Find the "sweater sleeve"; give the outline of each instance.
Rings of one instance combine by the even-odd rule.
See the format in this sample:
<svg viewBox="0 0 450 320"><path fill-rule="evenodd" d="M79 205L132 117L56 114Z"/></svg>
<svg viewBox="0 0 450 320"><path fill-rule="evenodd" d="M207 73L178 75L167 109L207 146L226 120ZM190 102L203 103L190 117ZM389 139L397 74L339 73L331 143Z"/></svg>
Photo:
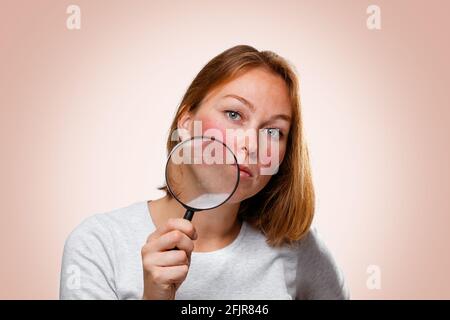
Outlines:
<svg viewBox="0 0 450 320"><path fill-rule="evenodd" d="M60 279L60 299L117 299L114 280L114 254L111 234L107 228L98 221L98 214L88 218L75 228L66 240L63 254Z"/></svg>
<svg viewBox="0 0 450 320"><path fill-rule="evenodd" d="M297 294L296 299L315 300L341 300L350 298L350 294L345 282L344 276L337 264L331 253L328 249L315 228L311 228L307 235L299 242L299 252L297 274Z"/></svg>

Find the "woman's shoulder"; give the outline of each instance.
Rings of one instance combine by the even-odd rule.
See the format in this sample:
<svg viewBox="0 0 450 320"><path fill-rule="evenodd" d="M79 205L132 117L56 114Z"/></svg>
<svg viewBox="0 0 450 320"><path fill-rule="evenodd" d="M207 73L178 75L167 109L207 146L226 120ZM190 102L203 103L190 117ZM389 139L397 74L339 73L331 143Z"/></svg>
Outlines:
<svg viewBox="0 0 450 320"><path fill-rule="evenodd" d="M331 253L316 226L311 226L309 230L306 233L301 239L297 241L296 245L298 246L300 257L306 257L310 258L312 256L318 256L331 257Z"/></svg>
<svg viewBox="0 0 450 320"><path fill-rule="evenodd" d="M308 298L317 299L349 299L349 292L345 282L345 278L342 270L316 227L311 227L304 237L297 242L298 264L298 283L301 294Z"/></svg>
<svg viewBox="0 0 450 320"><path fill-rule="evenodd" d="M104 242L117 237L123 237L129 235L135 235L140 232L146 232L152 228L151 219L147 215L146 201L141 201L139 202L135 202L129 205L118 208L108 211L101 212L93 214L86 218L73 229L67 238L66 245L77 244L88 241L100 241Z"/></svg>
<svg viewBox="0 0 450 320"><path fill-rule="evenodd" d="M106 212L94 214L86 218L74 228L65 241L61 268L60 299L116 299L115 284L116 271L122 261L129 261L128 251L133 256L135 252L139 252L139 248L146 236L146 228L151 228L150 220L146 220L146 202L137 202L130 205Z"/></svg>

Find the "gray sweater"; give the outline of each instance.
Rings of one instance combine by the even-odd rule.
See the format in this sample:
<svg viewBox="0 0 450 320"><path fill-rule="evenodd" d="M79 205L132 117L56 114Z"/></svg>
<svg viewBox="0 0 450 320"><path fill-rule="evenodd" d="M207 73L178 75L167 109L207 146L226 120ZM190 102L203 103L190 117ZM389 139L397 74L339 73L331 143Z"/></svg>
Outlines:
<svg viewBox="0 0 450 320"><path fill-rule="evenodd" d="M349 299L349 293L344 281L343 275L315 229L311 228L306 237L291 246L273 248L266 243L264 235L249 224L244 222L236 239L224 248L210 252L192 252L189 274L176 293L176 299ZM60 299L141 299L143 290L143 274L141 256L141 249L150 233L155 229L145 200L110 212L96 214L83 221L69 236L66 241L63 254L60 285Z"/></svg>

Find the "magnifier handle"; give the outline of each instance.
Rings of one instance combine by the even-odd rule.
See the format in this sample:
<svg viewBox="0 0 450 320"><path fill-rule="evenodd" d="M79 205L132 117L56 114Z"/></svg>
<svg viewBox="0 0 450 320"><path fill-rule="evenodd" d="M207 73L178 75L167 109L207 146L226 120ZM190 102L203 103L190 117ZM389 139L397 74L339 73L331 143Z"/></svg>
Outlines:
<svg viewBox="0 0 450 320"><path fill-rule="evenodd" d="M190 221L192 220L194 213L194 211L189 209L188 208L183 218Z"/></svg>
<svg viewBox="0 0 450 320"><path fill-rule="evenodd" d="M183 218L188 220L191 221L194 214L194 211L189 209L188 208ZM176 247L172 249L170 250L178 250L178 248Z"/></svg>

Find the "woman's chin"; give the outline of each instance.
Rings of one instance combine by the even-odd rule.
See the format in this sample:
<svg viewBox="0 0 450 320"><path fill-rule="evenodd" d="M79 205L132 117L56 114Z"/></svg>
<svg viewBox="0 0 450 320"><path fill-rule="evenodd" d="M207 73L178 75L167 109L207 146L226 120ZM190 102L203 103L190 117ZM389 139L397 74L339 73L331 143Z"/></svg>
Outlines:
<svg viewBox="0 0 450 320"><path fill-rule="evenodd" d="M239 203L253 196L253 194L250 194L248 189L247 191L238 188L235 192L230 199L227 200L227 203L231 203L236 204L234 203Z"/></svg>

